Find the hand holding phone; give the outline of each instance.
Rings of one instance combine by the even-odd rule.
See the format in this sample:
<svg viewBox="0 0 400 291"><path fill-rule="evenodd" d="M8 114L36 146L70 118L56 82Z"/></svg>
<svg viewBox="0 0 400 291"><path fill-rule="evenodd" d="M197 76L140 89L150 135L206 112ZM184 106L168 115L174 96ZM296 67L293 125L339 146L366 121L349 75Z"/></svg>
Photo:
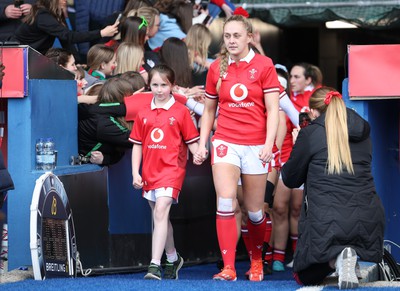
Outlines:
<svg viewBox="0 0 400 291"><path fill-rule="evenodd" d="M24 4L24 0L14 0L14 5L16 8L20 8L20 6Z"/></svg>
<svg viewBox="0 0 400 291"><path fill-rule="evenodd" d="M122 13L120 13L117 18L115 22L116 23L120 22L122 15Z"/></svg>
<svg viewBox="0 0 400 291"><path fill-rule="evenodd" d="M300 128L303 128L309 125L311 121L311 119L308 112L301 112L299 115L299 122Z"/></svg>

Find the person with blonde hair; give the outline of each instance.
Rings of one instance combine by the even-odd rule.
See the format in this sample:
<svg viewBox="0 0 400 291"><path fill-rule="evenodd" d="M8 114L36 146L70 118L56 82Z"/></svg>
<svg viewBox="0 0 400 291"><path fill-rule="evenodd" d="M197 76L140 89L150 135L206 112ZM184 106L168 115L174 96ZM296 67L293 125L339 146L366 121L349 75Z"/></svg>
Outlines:
<svg viewBox="0 0 400 291"><path fill-rule="evenodd" d="M160 12L156 9L153 7L140 7L139 9L128 12L127 16L135 16L146 19L147 23L148 23L147 28L147 37L150 38L154 36L157 32L160 25Z"/></svg>
<svg viewBox="0 0 400 291"><path fill-rule="evenodd" d="M143 60L144 56L143 47L137 44L133 43L128 43L124 42L119 45L116 53L117 57L117 61L118 65L113 74L121 74L130 71L135 71L140 73L146 82L148 75L146 71L142 66L143 64Z"/></svg>
<svg viewBox="0 0 400 291"><path fill-rule="evenodd" d="M208 69L211 64L213 60L208 59L208 52L212 39L212 35L209 29L205 25L201 24L194 24L189 30L185 39L185 42L188 48L189 56L189 61L193 68L194 72L202 72Z"/></svg>
<svg viewBox="0 0 400 291"><path fill-rule="evenodd" d="M298 230L299 236L294 257L294 267L295 277L298 282L305 285L319 285L325 277L336 270L339 277L337 286L341 289L357 288L359 283L357 272L357 256L363 261L380 263L383 255L383 239L385 222L384 209L375 188L371 170L372 154L369 123L353 110L346 107L340 93L330 87L321 87L312 94L309 101L311 123L300 130L289 159L282 168L282 180L288 188L295 188L304 183L304 194Z"/></svg>
<svg viewBox="0 0 400 291"><path fill-rule="evenodd" d="M131 10L128 14L128 16L136 16L141 17L143 21L147 21L146 40L144 44L144 63L143 67L148 72L151 68L160 63L158 52L154 52L150 47L148 41L151 38L155 36L159 29L160 25L160 12L153 7L144 7L140 7L140 8L136 10Z"/></svg>
<svg viewBox="0 0 400 291"><path fill-rule="evenodd" d="M207 153L206 144L209 138L215 119L217 106L219 111L217 127L212 139L212 167L213 177L217 198L217 207L216 224L218 240L224 265L222 271L214 276L214 280L236 281L237 277L235 266L236 245L238 236L236 224L235 213L237 206L237 186L240 178L242 183L243 197L244 204L249 218L247 226L249 234L252 238L252 250L251 267L249 273L249 281L263 281L263 275L262 248L266 226L266 217L263 211L269 164L273 158L273 148L278 126L279 99L280 87L275 68L270 58L255 53L250 47L253 30L250 20L241 15L233 15L225 21L223 28L223 39L224 43L219 58L211 64L207 77L205 109L202 116L199 149L195 156L196 160L205 160Z"/></svg>

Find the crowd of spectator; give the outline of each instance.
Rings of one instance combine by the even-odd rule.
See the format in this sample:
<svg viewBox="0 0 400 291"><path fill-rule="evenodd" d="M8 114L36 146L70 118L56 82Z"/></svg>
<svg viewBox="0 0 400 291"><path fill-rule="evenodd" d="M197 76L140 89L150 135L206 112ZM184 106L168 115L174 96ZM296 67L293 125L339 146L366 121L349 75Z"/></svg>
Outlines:
<svg viewBox="0 0 400 291"><path fill-rule="evenodd" d="M184 171L175 187L162 184L165 190L149 189L138 173L142 154L148 177L152 166L144 148L147 142L141 131L147 129L147 117L152 115L152 109L177 110L187 124L176 130L184 136L176 140L187 143L197 165L207 159L209 135L213 132L212 166L217 195L217 231L224 265L213 279L236 281L235 256L237 240L241 233L252 263L247 275L251 281L261 281L267 273L285 271L287 244L291 241L291 251L295 254L294 268L298 282L307 285L317 284L335 270L339 273L339 288L357 288L358 280L355 274L357 254L363 259L378 262L382 255L382 238L384 226L384 214L370 175L369 125L366 121L345 107L340 95L335 89L323 87L323 74L317 66L304 62L296 64L289 70L283 65L273 65L272 60L265 55L258 32L254 31L246 10L236 8L227 0L213 0L204 7L201 1L173 0L25 0L21 5L9 0L0 0L0 42L28 45L74 75L77 83L79 153L81 162L107 166L118 162L133 144L133 184L135 188L144 188L144 197L149 200L157 223L153 238L153 256L146 279L161 279L160 255L166 250L168 271L164 278L177 279L184 260L174 249L172 227L168 218L169 208L178 198ZM354 223L376 231L372 234L347 232L335 228L327 238L314 238L310 225L325 220L326 224L349 225L345 219L329 219L309 222L307 215L308 205L324 203L312 195L323 193L345 215L355 210L354 205L341 205L334 192L340 188L342 195L360 201L349 194L357 191L360 181L368 181L369 190L362 193L367 197L361 217L373 216L369 207L373 204L379 211L379 218L370 224L354 218ZM225 17L222 48L217 56L208 56L212 37L208 27L217 16ZM306 130L299 128L298 112L308 114L314 120ZM304 235L310 236L318 255L309 250ZM248 96L250 111L245 110L240 102ZM338 144L331 137L336 134L343 143ZM321 216L321 211L310 209L309 213ZM5 170L0 159L0 174L5 176ZM5 68L0 63L0 83ZM238 155L225 155L228 150ZM141 108L148 108L145 117ZM351 184L347 190L342 187L347 183ZM373 249L365 250L375 241ZM12 188L12 183L0 194ZM340 124L339 131L332 124ZM305 136L313 138L312 144ZM159 199L167 196L173 200ZM321 186L321 179L327 182Z"/></svg>

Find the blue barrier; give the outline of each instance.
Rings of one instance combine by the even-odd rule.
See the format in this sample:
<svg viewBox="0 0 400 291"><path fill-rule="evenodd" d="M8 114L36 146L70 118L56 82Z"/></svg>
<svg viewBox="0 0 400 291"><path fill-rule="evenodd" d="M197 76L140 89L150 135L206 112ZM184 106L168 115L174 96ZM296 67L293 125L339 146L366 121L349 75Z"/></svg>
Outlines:
<svg viewBox="0 0 400 291"><path fill-rule="evenodd" d="M352 108L370 123L371 129L371 137L373 149L372 171L377 191L385 208L386 220L385 239L394 243L400 246L400 170L399 151L400 99L394 99L354 100L350 100L348 92L348 79L345 79L342 84L342 91L347 107ZM396 260L400 262L400 249L388 241L385 245L389 249Z"/></svg>

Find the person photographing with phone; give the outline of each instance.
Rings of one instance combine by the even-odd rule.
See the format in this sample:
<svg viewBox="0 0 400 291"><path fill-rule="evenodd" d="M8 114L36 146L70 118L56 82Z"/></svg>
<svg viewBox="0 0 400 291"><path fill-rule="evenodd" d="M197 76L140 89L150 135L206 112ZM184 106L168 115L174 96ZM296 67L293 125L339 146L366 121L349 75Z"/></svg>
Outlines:
<svg viewBox="0 0 400 291"><path fill-rule="evenodd" d="M294 257L294 271L297 282L304 285L317 285L327 276L336 270L339 276L338 285L340 289L357 288L359 284L357 270L357 256L363 261L380 263L383 255L383 240L385 221L384 210L380 199L376 191L371 171L372 153L369 124L353 110L346 107L341 94L332 88L322 87L313 92L309 101L310 115L313 120L311 124L300 130L289 159L282 168L282 180L288 188L295 188L304 183L304 194L298 230L299 236Z"/></svg>
<svg viewBox="0 0 400 291"><path fill-rule="evenodd" d="M1 210L6 197L7 191L14 189L14 184L10 175L5 165L2 152L1 149L1 135L0 137L0 230L3 230L3 224L5 219L5 215ZM2 87L2 82L4 74L4 70L5 68L3 64L1 58L0 61L0 91ZM0 244L1 246L2 239L2 235L0 235Z"/></svg>
<svg viewBox="0 0 400 291"><path fill-rule="evenodd" d="M74 45L76 43L87 42L102 38L103 37L113 37L118 31L118 27L119 21L100 30L84 31L73 31L69 30L66 24L63 9L66 5L66 0L38 0L32 7L29 13L22 19L22 23L15 32L15 35L12 40L18 41L22 44L28 45L43 54L46 54L47 50L52 47L55 39L59 38L62 47L74 53L75 59L79 58Z"/></svg>
<svg viewBox="0 0 400 291"><path fill-rule="evenodd" d="M15 31L22 22L21 21L24 16L28 15L31 9L32 5L35 1L33 0L14 0L16 1L8 0L0 0L0 42L9 41Z"/></svg>

